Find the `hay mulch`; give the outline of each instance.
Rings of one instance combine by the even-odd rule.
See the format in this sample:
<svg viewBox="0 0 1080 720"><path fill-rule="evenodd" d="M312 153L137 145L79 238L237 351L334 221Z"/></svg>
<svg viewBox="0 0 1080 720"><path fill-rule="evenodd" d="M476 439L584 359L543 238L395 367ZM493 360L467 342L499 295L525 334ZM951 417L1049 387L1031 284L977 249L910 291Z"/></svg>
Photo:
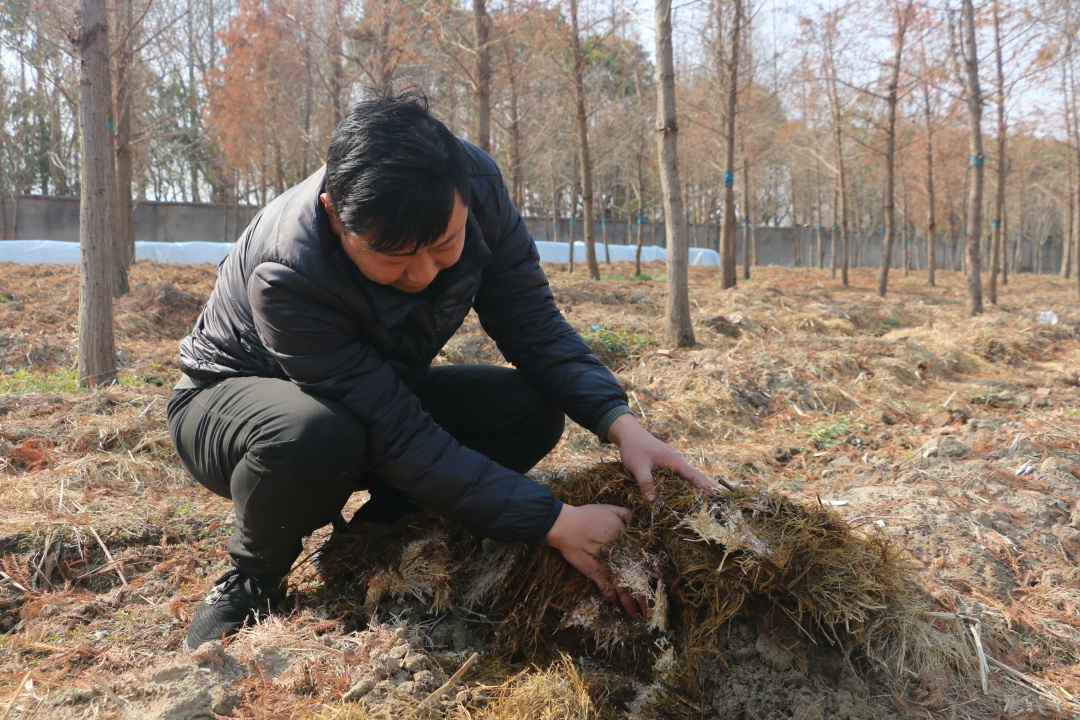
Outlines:
<svg viewBox="0 0 1080 720"><path fill-rule="evenodd" d="M610 716L622 716L631 705L643 717L684 717L698 714L722 677L714 671L732 661L722 648L734 620L750 620L796 654L805 646L836 655L897 698L971 692L979 661L950 626L940 630L922 615L927 606L900 548L874 525L852 526L822 504L798 503L776 493L745 488L709 495L668 471L657 474L658 500L649 504L620 463L602 463L583 471L553 478L550 483L559 498L572 504L607 503L630 507L636 519L610 551L609 561L618 581L649 601L651 617L631 622L617 606L603 603L592 585L551 549L477 543L466 531L426 513L367 533L334 537L318 559L327 584L346 596L362 597L369 613L390 598L411 597L427 601L434 612L482 613L493 625L489 663L566 665L564 654L592 659L594 676L609 675L595 701ZM499 691L502 698L519 679L511 681Z"/></svg>

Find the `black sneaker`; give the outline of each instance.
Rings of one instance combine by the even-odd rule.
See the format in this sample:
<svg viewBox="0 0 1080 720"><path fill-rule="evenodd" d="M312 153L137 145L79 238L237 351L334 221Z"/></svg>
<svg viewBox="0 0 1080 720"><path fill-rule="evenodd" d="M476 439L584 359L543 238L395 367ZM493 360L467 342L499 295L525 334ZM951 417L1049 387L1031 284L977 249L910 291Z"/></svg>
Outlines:
<svg viewBox="0 0 1080 720"><path fill-rule="evenodd" d="M285 586L282 580L262 580L233 568L216 580L211 590L195 612L183 648L190 652L206 642L234 635L244 626L280 603L285 598Z"/></svg>

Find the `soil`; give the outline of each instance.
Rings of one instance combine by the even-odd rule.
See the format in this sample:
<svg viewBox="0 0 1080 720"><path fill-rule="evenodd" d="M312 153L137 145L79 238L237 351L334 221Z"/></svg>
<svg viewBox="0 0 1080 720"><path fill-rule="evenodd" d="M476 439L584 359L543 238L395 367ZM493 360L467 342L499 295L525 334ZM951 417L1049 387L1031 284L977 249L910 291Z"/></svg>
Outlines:
<svg viewBox="0 0 1080 720"><path fill-rule="evenodd" d="M833 652L822 637L793 640L762 628L751 615L731 623L693 714L705 718L1080 717L1080 362L1080 315L1073 285L1055 277L1013 276L981 318L964 317L964 277L939 271L937 288L895 271L887 298L874 295L876 271L855 270L846 289L825 270L754 268L754 279L723 292L712 269L690 268L696 347L663 347L664 282L633 280L631 265L603 266L600 283L551 265L548 276L564 314L617 372L642 423L714 477L832 506L851 524L874 524L905 546L926 600L926 622L951 639L973 669L961 695L944 696L930 678L914 678L905 697L885 692L879 671ZM429 596L384 602L372 613L345 606L321 581L311 554L327 539L328 528L317 533L292 577L291 608L225 644L213 643L191 656L180 649L192 611L226 566L225 541L231 531L231 505L194 484L174 455L165 424L165 404L176 378L175 349L213 286L215 268L138 262L132 269L132 293L116 302L116 338L122 365L119 386L88 392L73 389L78 282L74 267L0 265L0 629L0 703L9 718L401 717L498 717L500 687L531 664L501 665L484 660L492 629L482 612L432 612ZM602 658L576 658L600 716L639 717L659 686L639 677L625 690L604 695ZM569 423L562 443L532 474L538 478L616 456L588 432ZM504 362L473 316L450 342L436 362ZM475 652L481 660L428 709L419 705ZM1039 324L1037 313L1055 310L1059 323ZM986 659L986 693L977 666Z"/></svg>

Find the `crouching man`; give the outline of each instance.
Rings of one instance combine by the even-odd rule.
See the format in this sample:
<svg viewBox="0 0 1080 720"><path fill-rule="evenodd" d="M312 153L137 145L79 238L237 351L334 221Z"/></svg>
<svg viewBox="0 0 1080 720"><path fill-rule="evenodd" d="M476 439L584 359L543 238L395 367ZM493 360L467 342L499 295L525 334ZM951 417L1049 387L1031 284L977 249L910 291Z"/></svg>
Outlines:
<svg viewBox="0 0 1080 720"><path fill-rule="evenodd" d="M651 471L668 466L706 489L712 482L635 421L620 385L559 313L540 265L537 251L493 161L481 150L457 138L430 115L422 93L387 93L353 105L332 135L325 167L269 203L252 221L220 268L216 286L193 330L181 343L179 362L183 375L168 406L169 430L183 464L204 487L234 502L236 528L227 545L233 568L219 579L195 613L184 646L189 649L233 633L284 596L284 580L302 549L302 538L335 520L353 492L364 489L371 495L349 524L361 533L365 522L391 522L419 503L492 539L549 544L631 614L644 612L644 603L616 584L599 556L623 528L630 511L612 505L563 505L548 489L523 475L555 446L563 432L564 414L619 447L621 459L647 496L653 493ZM430 365L472 309L513 367Z"/></svg>

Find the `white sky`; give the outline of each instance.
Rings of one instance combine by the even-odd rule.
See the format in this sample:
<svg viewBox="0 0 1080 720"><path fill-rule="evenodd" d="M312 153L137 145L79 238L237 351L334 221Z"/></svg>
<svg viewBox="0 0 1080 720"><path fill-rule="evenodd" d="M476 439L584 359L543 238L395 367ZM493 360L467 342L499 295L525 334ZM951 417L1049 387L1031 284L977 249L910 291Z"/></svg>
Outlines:
<svg viewBox="0 0 1080 720"><path fill-rule="evenodd" d="M1016 80L1007 103L1007 113L1010 124L1027 123L1033 124L1037 135L1059 136L1063 134L1061 115L1062 99L1053 75L1045 73L1018 79L1025 69L1029 59L1020 58L1005 67L1006 83ZM782 75L784 62L797 62L797 58L790 55L798 50L799 17L819 9L833 9L843 4L843 0L817 0L810 2L795 0L748 0L756 9L754 33L760 46L771 50L770 54L776 56ZM700 42L699 32L714 0L673 0L677 63ZM613 1L635 13L641 22L638 26L642 44L652 56L655 44L653 27L654 3L650 0L608 0ZM990 95L993 77L991 37L988 32L979 39L979 52L984 94ZM1017 27L1006 39L1006 58L1011 48L1031 41L1041 28L1035 24ZM881 57L887 58L890 52L889 41L886 37L875 38L871 30L860 38L872 45L881 44ZM984 119L989 123L993 114L988 105L984 110ZM1029 46L1027 58L1038 49ZM1011 3L1003 2L1007 10Z"/></svg>

